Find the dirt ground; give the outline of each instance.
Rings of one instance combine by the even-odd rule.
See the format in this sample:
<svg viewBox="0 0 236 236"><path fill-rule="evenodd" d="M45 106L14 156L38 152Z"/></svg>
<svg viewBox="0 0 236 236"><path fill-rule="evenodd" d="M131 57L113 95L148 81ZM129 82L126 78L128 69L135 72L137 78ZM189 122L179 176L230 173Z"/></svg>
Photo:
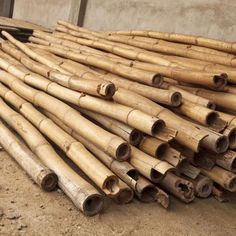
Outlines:
<svg viewBox="0 0 236 236"><path fill-rule="evenodd" d="M4 151L0 151L0 235L40 235L48 236L71 235L162 235L202 235L227 236L236 235L236 197L234 194L228 203L220 203L213 198L202 200L196 199L193 204L186 205L171 197L171 209L165 210L156 203L145 204L135 200L131 203L127 205L118 205L113 202L107 202L105 210L100 214L93 217L86 217L76 209L69 199L59 190L51 193L46 193L40 190L27 176L12 158L7 155Z"/></svg>

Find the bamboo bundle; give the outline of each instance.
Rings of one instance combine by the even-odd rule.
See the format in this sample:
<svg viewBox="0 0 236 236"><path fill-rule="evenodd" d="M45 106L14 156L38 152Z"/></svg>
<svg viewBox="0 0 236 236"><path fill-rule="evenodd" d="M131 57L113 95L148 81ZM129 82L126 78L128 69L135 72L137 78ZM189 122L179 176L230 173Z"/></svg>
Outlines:
<svg viewBox="0 0 236 236"><path fill-rule="evenodd" d="M35 89L32 88L23 83L22 81L15 77L3 71L0 71L0 81L8 86L15 92L27 100L33 103L34 105L39 106L45 109L59 117L70 127L75 129L79 133L98 145L102 149L111 155L115 158L119 159L123 159L128 158L129 154L129 145L120 138L102 129L89 121L83 117L76 111L74 109L55 98ZM100 139L101 136L104 139Z"/></svg>
<svg viewBox="0 0 236 236"><path fill-rule="evenodd" d="M140 176L136 169L127 162L119 162L110 157L100 150L94 145L82 137L76 132L67 126L55 116L50 113L46 111L42 111L57 124L67 132L82 143L95 155L110 169L118 176L129 186L133 189L136 195L141 201L148 202L156 200L166 208L167 208L169 204L168 197L163 191L156 187L147 180ZM127 202L126 198L127 199L131 199L130 194L126 193L125 197L121 198L119 202Z"/></svg>
<svg viewBox="0 0 236 236"><path fill-rule="evenodd" d="M86 172L87 176L101 189L109 196L116 195L119 190L118 184L118 180L114 174L104 166L92 155L86 150L82 144L78 142L72 137L65 132L49 119L34 108L31 103L27 102L16 94L0 84L0 95L14 107L19 110L19 112L33 124L46 136L52 141L59 146L71 160L84 172Z"/></svg>
<svg viewBox="0 0 236 236"><path fill-rule="evenodd" d="M71 199L78 208L87 215L92 215L96 214L102 210L103 206L103 197L99 194L95 188L83 179L64 163L54 150L46 140L34 126L33 126L25 119L20 115L14 111L4 103L2 99L0 99L0 115L3 120L10 126L23 138L30 148L42 161L42 162L56 173L58 177L58 184L62 189Z"/></svg>
<svg viewBox="0 0 236 236"><path fill-rule="evenodd" d="M8 152L27 174L32 178L34 182L38 184L43 190L47 191L51 191L56 188L58 178L57 177L54 173L40 162L34 153L30 151L26 145L17 137L0 121L0 143L4 149Z"/></svg>
<svg viewBox="0 0 236 236"><path fill-rule="evenodd" d="M226 82L226 78L225 74L218 74L197 71L174 67L175 64L171 66L171 62L170 62L148 52L144 52L136 51L132 49L128 49L114 45L108 45L107 42L101 42L93 40L88 40L74 37L72 39L80 44L104 50L115 54L121 56L128 58L132 60L138 60L143 61L148 63L135 62L131 64L131 68L144 69L142 70L153 72L157 72L165 76L174 78L177 80L185 82L190 82L203 85L217 88L221 88L225 86ZM67 55L70 59L74 60L101 68L107 70L107 68L105 68L100 65L92 63L88 61L83 60L81 54L76 56L73 51L64 49L54 48L50 46L43 46L41 47L61 56ZM115 72L110 70L110 72L115 73ZM103 60L106 61L105 57ZM125 66L125 64L122 65Z"/></svg>

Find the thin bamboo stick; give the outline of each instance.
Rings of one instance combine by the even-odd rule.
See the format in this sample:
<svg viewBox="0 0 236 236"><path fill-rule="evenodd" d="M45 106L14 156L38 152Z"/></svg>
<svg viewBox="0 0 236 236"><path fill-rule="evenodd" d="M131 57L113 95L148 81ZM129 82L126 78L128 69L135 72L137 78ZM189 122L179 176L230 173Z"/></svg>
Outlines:
<svg viewBox="0 0 236 236"><path fill-rule="evenodd" d="M94 215L98 213L102 210L103 206L103 197L99 194L95 188L83 179L68 166L56 153L46 140L34 126L33 126L25 119L22 116L11 109L0 98L0 114L1 118L19 134L25 141L33 152L41 159L43 163L57 174L58 178L58 184L66 194L81 211L86 215Z"/></svg>
<svg viewBox="0 0 236 236"><path fill-rule="evenodd" d="M78 111L76 111L72 108L64 103L53 97L45 93L32 88L27 85L17 78L13 76L6 72L0 70L0 81L10 87L13 91L21 96L35 105L43 108L54 114L61 119L69 126L74 129L79 133L98 146L103 150L115 158L119 158L123 159L128 158L129 154L129 146L121 138L114 135L97 126L80 115ZM57 93L57 90L54 89L54 92Z"/></svg>
<svg viewBox="0 0 236 236"><path fill-rule="evenodd" d="M31 103L27 102L19 96L4 86L0 84L0 96L6 100L26 118L39 129L39 130L59 147L60 147L65 154L92 180L95 184L109 196L116 195L119 190L118 184L118 180L116 176L102 164L89 152L86 149L81 143L77 141L54 123L53 121L49 119L32 106Z"/></svg>
<svg viewBox="0 0 236 236"><path fill-rule="evenodd" d="M197 36L182 34L172 33L168 33L153 31L137 31L131 30L133 31L119 31L115 32L115 34L144 36L153 38L164 39L164 40L176 42L189 44L201 46L211 48L218 50L227 52L234 53L236 52L236 47L235 43L212 39Z"/></svg>
<svg viewBox="0 0 236 236"><path fill-rule="evenodd" d="M58 180L58 179L54 172L53 172L40 162L35 154L29 150L29 148L15 135L0 121L0 142L3 148L8 152L27 174L32 178L34 182L38 184L40 188L41 188L45 191L50 191L54 190L57 184Z"/></svg>

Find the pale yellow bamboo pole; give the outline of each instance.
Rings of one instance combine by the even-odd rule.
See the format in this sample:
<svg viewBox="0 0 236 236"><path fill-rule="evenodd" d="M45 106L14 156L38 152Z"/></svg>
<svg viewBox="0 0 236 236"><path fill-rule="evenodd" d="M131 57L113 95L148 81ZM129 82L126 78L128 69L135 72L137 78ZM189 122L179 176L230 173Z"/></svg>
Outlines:
<svg viewBox="0 0 236 236"><path fill-rule="evenodd" d="M132 145L136 146L137 145L140 143L143 137L143 136L142 132L114 119L104 116L100 114L83 109L79 109L79 111L89 117L98 122L105 128L109 131L119 136L128 142Z"/></svg>
<svg viewBox="0 0 236 236"><path fill-rule="evenodd" d="M169 172L162 180L160 183L161 188L162 187L168 192L172 194L178 198L182 201L186 203L192 202L194 199L194 189L193 184L189 181L174 174Z"/></svg>
<svg viewBox="0 0 236 236"><path fill-rule="evenodd" d="M0 114L1 118L5 121L23 138L30 148L42 161L45 165L56 173L58 177L58 184L66 194L81 211L86 215L94 215L98 213L102 210L103 206L103 198L97 191L93 186L83 179L66 164L58 155L46 140L37 129L18 113L14 111L4 103L2 99L0 99Z"/></svg>
<svg viewBox="0 0 236 236"><path fill-rule="evenodd" d="M100 150L94 145L83 138L76 132L72 129L67 126L60 120L55 116L48 112L43 109L43 113L47 115L51 119L59 126L75 138L81 142L93 153L106 165L115 173L127 184L133 189L136 195L141 201L148 202L156 200L162 205L166 208L168 207L169 203L168 195L160 189L156 187L147 180L140 176L136 169L127 162L119 162L110 157Z"/></svg>
<svg viewBox="0 0 236 236"><path fill-rule="evenodd" d="M55 98L41 91L34 89L27 85L17 78L4 71L0 70L0 81L10 87L13 91L21 96L35 105L43 108L54 114L61 119L69 126L74 129L83 136L86 136L87 139L94 143L107 153L111 155L115 158L119 158L123 159L128 158L130 150L128 144L124 140L119 137L112 134L97 126L80 115L78 111L75 110L69 106Z"/></svg>
<svg viewBox="0 0 236 236"><path fill-rule="evenodd" d="M22 140L21 140L14 134L0 121L0 143L2 146L10 155L21 167L32 179L34 182L38 184L40 188L41 188L45 191L50 191L54 190L57 184L58 180L56 174L49 169L43 164L40 161L36 155L32 152L30 150L23 142Z"/></svg>
<svg viewBox="0 0 236 236"><path fill-rule="evenodd" d="M59 127L52 121L35 109L32 105L10 90L8 89L0 83L0 96L4 98L8 102L16 109L27 119L39 129L39 130L59 147L60 147L65 154L94 182L97 186L109 196L116 195L119 190L117 177L101 163L89 152L86 149L80 142L78 142L72 137Z"/></svg>
<svg viewBox="0 0 236 236"><path fill-rule="evenodd" d="M115 34L144 36L153 38L164 39L164 40L176 42L189 44L201 46L210 48L231 53L235 53L236 51L236 44L234 43L218 40L206 38L198 36L189 35L185 34L172 33L153 31L139 31L134 30L130 31L117 31L113 33Z"/></svg>
<svg viewBox="0 0 236 236"><path fill-rule="evenodd" d="M88 80L84 80L83 78L76 76L61 73L51 68L36 62L32 60L23 53L17 49L12 47L7 42L2 42L2 47L6 52L10 54L14 54L22 64L32 71L46 77L52 81L53 81L71 89L75 90L89 94L102 97L108 99L112 97L115 91L115 87L112 83L103 81ZM8 70L14 70L15 65L11 64L11 69L9 64ZM33 72L26 71L24 77ZM47 59L51 62L52 60Z"/></svg>

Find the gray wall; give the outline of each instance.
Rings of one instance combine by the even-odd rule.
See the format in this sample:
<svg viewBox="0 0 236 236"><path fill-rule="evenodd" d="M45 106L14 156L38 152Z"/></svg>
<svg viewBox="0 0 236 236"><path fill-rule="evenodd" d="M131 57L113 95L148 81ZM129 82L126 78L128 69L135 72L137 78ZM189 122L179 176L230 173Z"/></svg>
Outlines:
<svg viewBox="0 0 236 236"><path fill-rule="evenodd" d="M98 30L136 29L150 29L171 32L176 32L201 35L216 38L236 41L236 0L88 0L87 8L84 22L84 26Z"/></svg>
<svg viewBox="0 0 236 236"><path fill-rule="evenodd" d="M236 41L236 0L88 0L84 22L84 26L90 28L97 30L137 29L148 29L172 32L176 32L200 35L221 39ZM13 17L28 20L46 26L53 27L58 19L64 19L77 24L79 8L80 4L80 0L15 0L15 4Z"/></svg>
<svg viewBox="0 0 236 236"><path fill-rule="evenodd" d="M13 13L13 18L25 20L33 22L41 25L46 27L53 28L59 19L67 20L75 24L77 24L79 10L80 4L80 0L15 0L15 3Z"/></svg>

